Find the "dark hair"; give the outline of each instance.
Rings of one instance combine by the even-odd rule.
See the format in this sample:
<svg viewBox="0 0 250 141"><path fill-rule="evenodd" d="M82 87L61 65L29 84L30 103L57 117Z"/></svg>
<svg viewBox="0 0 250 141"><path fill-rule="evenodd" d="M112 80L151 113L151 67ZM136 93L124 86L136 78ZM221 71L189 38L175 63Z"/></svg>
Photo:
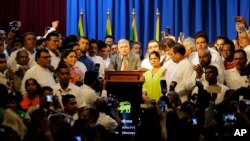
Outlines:
<svg viewBox="0 0 250 141"><path fill-rule="evenodd" d="M36 43L37 46L39 46L46 40L43 38L41 38L37 40Z"/></svg>
<svg viewBox="0 0 250 141"><path fill-rule="evenodd" d="M26 80L25 83L25 88L27 84L28 82L28 81L32 80L35 84L37 88L38 93L39 92L41 88L41 86L37 81L37 80L33 78L30 78Z"/></svg>
<svg viewBox="0 0 250 141"><path fill-rule="evenodd" d="M150 40L148 43L148 44L154 42L156 42L160 49L161 49L159 42L155 40Z"/></svg>
<svg viewBox="0 0 250 141"><path fill-rule="evenodd" d="M98 45L97 41L95 39L91 39L89 42L89 46L92 46L90 45L94 43Z"/></svg>
<svg viewBox="0 0 250 141"><path fill-rule="evenodd" d="M225 45L228 44L230 48L230 51L235 52L235 46L233 42L234 41L232 41L228 39L226 40L225 41ZM224 46L223 45L223 47L224 47Z"/></svg>
<svg viewBox="0 0 250 141"><path fill-rule="evenodd" d="M143 45L139 42L133 41L135 42L131 42L131 48L134 48L134 44L135 45L137 44L141 46Z"/></svg>
<svg viewBox="0 0 250 141"><path fill-rule="evenodd" d="M69 69L69 65L68 67L64 62L60 64L59 62L57 69L56 67L56 72L59 72L60 69Z"/></svg>
<svg viewBox="0 0 250 141"><path fill-rule="evenodd" d="M77 41L81 40L79 39L84 39L89 41L89 39L85 36L78 36Z"/></svg>
<svg viewBox="0 0 250 141"><path fill-rule="evenodd" d="M161 46L163 50L166 50L166 48L170 48L176 43L173 39L169 38L164 38L161 43Z"/></svg>
<svg viewBox="0 0 250 141"><path fill-rule="evenodd" d="M98 72L92 71L87 71L85 72L85 76L84 80L85 84L89 85L98 80Z"/></svg>
<svg viewBox="0 0 250 141"><path fill-rule="evenodd" d="M23 40L20 38L14 38L12 42L11 43L11 48L15 47L14 46L14 43L20 42L22 45L23 47Z"/></svg>
<svg viewBox="0 0 250 141"><path fill-rule="evenodd" d="M221 35L222 36L217 36L215 40L215 42L218 40L224 40L224 42L229 39L225 36Z"/></svg>
<svg viewBox="0 0 250 141"><path fill-rule="evenodd" d="M67 43L64 49L64 50L69 49L73 49L73 47L78 45L79 47L79 44L75 42L70 42L68 43Z"/></svg>
<svg viewBox="0 0 250 141"><path fill-rule="evenodd" d="M68 103L70 98L76 98L74 95L70 94L65 94L67 95L63 95L62 98L62 104L65 105Z"/></svg>
<svg viewBox="0 0 250 141"><path fill-rule="evenodd" d="M109 45L105 44L106 43L100 40L99 39L97 43L98 46L98 50L101 50L103 48L107 48L108 46Z"/></svg>
<svg viewBox="0 0 250 141"><path fill-rule="evenodd" d="M206 42L207 43L208 43L208 39L207 34L201 31L200 31L196 33L194 38L195 38L196 41L197 39L198 38L204 38Z"/></svg>
<svg viewBox="0 0 250 141"><path fill-rule="evenodd" d="M155 56L156 54L156 56L160 61L160 56L159 52L155 51L152 51L149 55L149 59L150 57L150 56L154 54Z"/></svg>
<svg viewBox="0 0 250 141"><path fill-rule="evenodd" d="M64 61L64 57L65 58L72 52L74 52L76 55L75 51L74 51L71 49L67 49L63 51L61 57L59 64L60 65L64 63L65 63Z"/></svg>
<svg viewBox="0 0 250 141"><path fill-rule="evenodd" d="M104 39L105 41L107 38L111 38L114 39L112 35L106 35Z"/></svg>
<svg viewBox="0 0 250 141"><path fill-rule="evenodd" d="M27 32L24 34L23 34L22 38L23 36L23 42L24 40L27 35L32 35L36 36L37 35L33 32Z"/></svg>
<svg viewBox="0 0 250 141"><path fill-rule="evenodd" d="M54 36L59 37L59 36L58 32L52 32L50 33L46 36L45 41L51 40L51 37Z"/></svg>
<svg viewBox="0 0 250 141"><path fill-rule="evenodd" d="M186 52L185 48L182 44L178 43L174 44L172 48L173 48L173 52L176 54L177 53L182 54L180 55L184 56Z"/></svg>
<svg viewBox="0 0 250 141"><path fill-rule="evenodd" d="M241 49L237 49L239 50L236 50L234 54L238 53L242 53L244 55L244 59L247 59L247 55L245 51L246 50Z"/></svg>
<svg viewBox="0 0 250 141"><path fill-rule="evenodd" d="M45 95L44 94L44 93L46 90L52 92L53 92L53 89L52 88L48 86L44 86L43 88L42 86L39 92L39 96Z"/></svg>
<svg viewBox="0 0 250 141"><path fill-rule="evenodd" d="M37 50L35 55L35 59L36 61L39 57L40 58L42 52L47 53L48 53L50 52L46 49L42 48L42 49Z"/></svg>
<svg viewBox="0 0 250 141"><path fill-rule="evenodd" d="M181 107L181 111L182 111L189 115L190 116L192 116L193 115L195 111L194 104L191 102L187 101L183 103L182 103Z"/></svg>
<svg viewBox="0 0 250 141"><path fill-rule="evenodd" d="M216 72L217 74L218 72L218 71L217 67L212 65L207 65L209 66L205 67L205 71L206 69L210 69Z"/></svg>
<svg viewBox="0 0 250 141"><path fill-rule="evenodd" d="M4 53L0 53L0 58L6 58L5 54Z"/></svg>

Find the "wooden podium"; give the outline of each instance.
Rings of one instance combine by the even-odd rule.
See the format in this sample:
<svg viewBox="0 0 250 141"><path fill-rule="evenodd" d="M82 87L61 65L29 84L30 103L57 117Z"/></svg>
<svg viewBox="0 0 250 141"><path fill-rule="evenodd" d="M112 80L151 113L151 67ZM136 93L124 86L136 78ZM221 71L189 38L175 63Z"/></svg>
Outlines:
<svg viewBox="0 0 250 141"><path fill-rule="evenodd" d="M139 81L141 77L144 72L142 71L106 71L105 74L105 78L106 82L139 82Z"/></svg>
<svg viewBox="0 0 250 141"><path fill-rule="evenodd" d="M134 134L136 130L136 128L139 122L140 112L141 112L140 105L142 102L142 85L143 83L139 81L143 73L142 71L109 71L105 73L106 87L109 98L110 95L115 97L119 102L119 112L121 116L122 123L120 129L117 131L120 136L125 140L131 140L131 138Z"/></svg>

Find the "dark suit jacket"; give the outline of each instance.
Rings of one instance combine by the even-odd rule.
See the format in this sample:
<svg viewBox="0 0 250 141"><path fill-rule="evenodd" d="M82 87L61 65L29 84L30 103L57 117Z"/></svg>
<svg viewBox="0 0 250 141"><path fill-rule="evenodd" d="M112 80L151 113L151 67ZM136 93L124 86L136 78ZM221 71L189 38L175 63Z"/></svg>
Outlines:
<svg viewBox="0 0 250 141"><path fill-rule="evenodd" d="M128 70L131 71L138 69L141 65L140 56L136 54L130 53L128 59L128 68L129 66ZM111 69L113 69L117 71L121 71L122 62L122 58L121 58L120 54L118 54L114 55L111 59L111 61L109 67Z"/></svg>

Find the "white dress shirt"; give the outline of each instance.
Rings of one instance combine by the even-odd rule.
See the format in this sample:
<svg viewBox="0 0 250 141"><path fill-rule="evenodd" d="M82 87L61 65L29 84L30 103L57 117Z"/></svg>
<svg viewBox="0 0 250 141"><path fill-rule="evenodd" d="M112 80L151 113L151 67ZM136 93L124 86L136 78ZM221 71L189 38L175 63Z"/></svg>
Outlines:
<svg viewBox="0 0 250 141"><path fill-rule="evenodd" d="M94 103L98 97L99 97L96 93L90 86L84 84L80 87L83 92L86 104L86 105L90 105L94 106Z"/></svg>
<svg viewBox="0 0 250 141"><path fill-rule="evenodd" d="M237 68L231 68L233 69L229 69L225 71L225 82L227 86L231 89L235 89L235 90L241 87L249 87L250 85L250 81L249 76L241 76L239 72L235 69Z"/></svg>
<svg viewBox="0 0 250 141"><path fill-rule="evenodd" d="M51 64L54 68L55 70L57 68L60 61L60 57L59 56L55 56L57 55L51 51L47 48L47 49L49 52L51 56Z"/></svg>
<svg viewBox="0 0 250 141"><path fill-rule="evenodd" d="M172 81L176 81L177 83L175 90L177 93L182 92L183 95L184 93L184 96L182 96L180 97L182 101L183 102L187 100L187 96L186 98L184 91L185 86L187 82L193 74L194 73L193 64L186 58L185 58L180 61L181 62L176 63L176 64L173 68L169 68L167 71L166 78L168 87L168 89Z"/></svg>
<svg viewBox="0 0 250 141"><path fill-rule="evenodd" d="M19 65L17 64L16 59L17 52L22 49L24 49L28 52L29 60L28 66L29 65L31 67L37 64L35 60L35 53L36 53L34 50L32 54L30 51L26 50L25 47L22 48L15 51L10 54L10 58L9 56L7 63L8 61L8 67L9 65L14 72L17 71Z"/></svg>
<svg viewBox="0 0 250 141"><path fill-rule="evenodd" d="M106 66L104 61L103 61L102 57L98 56L94 56L94 57L89 56L94 63L95 64L99 63L100 64L99 73L99 77L100 77L104 78L105 74L105 70Z"/></svg>
<svg viewBox="0 0 250 141"><path fill-rule="evenodd" d="M250 45L249 45L245 47L244 50L246 52L247 56L247 65L250 61Z"/></svg>
<svg viewBox="0 0 250 141"><path fill-rule="evenodd" d="M21 91L22 93L25 92L25 81L30 78L32 78L36 79L39 84L43 87L44 86L51 86L55 84L55 79L54 81L53 75L49 70L48 68L44 68L37 64L28 70L27 71L24 76L22 82Z"/></svg>
<svg viewBox="0 0 250 141"><path fill-rule="evenodd" d="M103 126L108 130L111 131L117 127L118 125L116 121L108 115L102 112L99 112L99 117L97 121L97 124L99 124Z"/></svg>
<svg viewBox="0 0 250 141"><path fill-rule="evenodd" d="M148 57L144 59L143 60L141 64L141 67L147 69L152 69L153 68L151 64L150 65L149 57ZM160 63L162 61L165 56L161 56L160 59Z"/></svg>
<svg viewBox="0 0 250 141"><path fill-rule="evenodd" d="M80 71L80 72L82 76L81 80L83 81L85 77L85 73L87 70L86 66L81 62L80 61L76 61L76 64L72 67L76 70L74 71Z"/></svg>
<svg viewBox="0 0 250 141"><path fill-rule="evenodd" d="M105 67L108 68L110 64L111 59L109 57L105 59L103 59L103 60L105 64Z"/></svg>
<svg viewBox="0 0 250 141"><path fill-rule="evenodd" d="M81 91L83 90L79 89L81 88L71 83L70 82L66 90L63 90L60 85L61 84L57 83L56 84L52 86L53 92L53 94L57 96L59 101L61 105L63 105L62 102L62 96L69 94L71 94L75 96L77 101L77 106L78 108L85 107L86 105L86 104L83 92Z"/></svg>

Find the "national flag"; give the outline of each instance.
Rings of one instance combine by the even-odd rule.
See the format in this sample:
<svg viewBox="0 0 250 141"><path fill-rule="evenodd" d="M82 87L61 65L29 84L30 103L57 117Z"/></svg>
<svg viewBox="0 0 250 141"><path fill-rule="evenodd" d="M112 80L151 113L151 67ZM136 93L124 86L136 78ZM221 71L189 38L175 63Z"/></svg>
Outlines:
<svg viewBox="0 0 250 141"><path fill-rule="evenodd" d="M78 35L80 36L84 36L84 32L83 21L83 14L81 11L78 23Z"/></svg>
<svg viewBox="0 0 250 141"><path fill-rule="evenodd" d="M130 33L130 40L133 41L138 42L138 38L136 25L136 21L134 16L133 15L132 24L132 25Z"/></svg>
<svg viewBox="0 0 250 141"><path fill-rule="evenodd" d="M110 18L111 17L107 16L106 27L106 37L108 35L112 35L112 30L111 25Z"/></svg>
<svg viewBox="0 0 250 141"><path fill-rule="evenodd" d="M157 15L156 20L156 27L155 32L156 30L155 35L155 40L158 41L160 40L160 17L161 16Z"/></svg>

